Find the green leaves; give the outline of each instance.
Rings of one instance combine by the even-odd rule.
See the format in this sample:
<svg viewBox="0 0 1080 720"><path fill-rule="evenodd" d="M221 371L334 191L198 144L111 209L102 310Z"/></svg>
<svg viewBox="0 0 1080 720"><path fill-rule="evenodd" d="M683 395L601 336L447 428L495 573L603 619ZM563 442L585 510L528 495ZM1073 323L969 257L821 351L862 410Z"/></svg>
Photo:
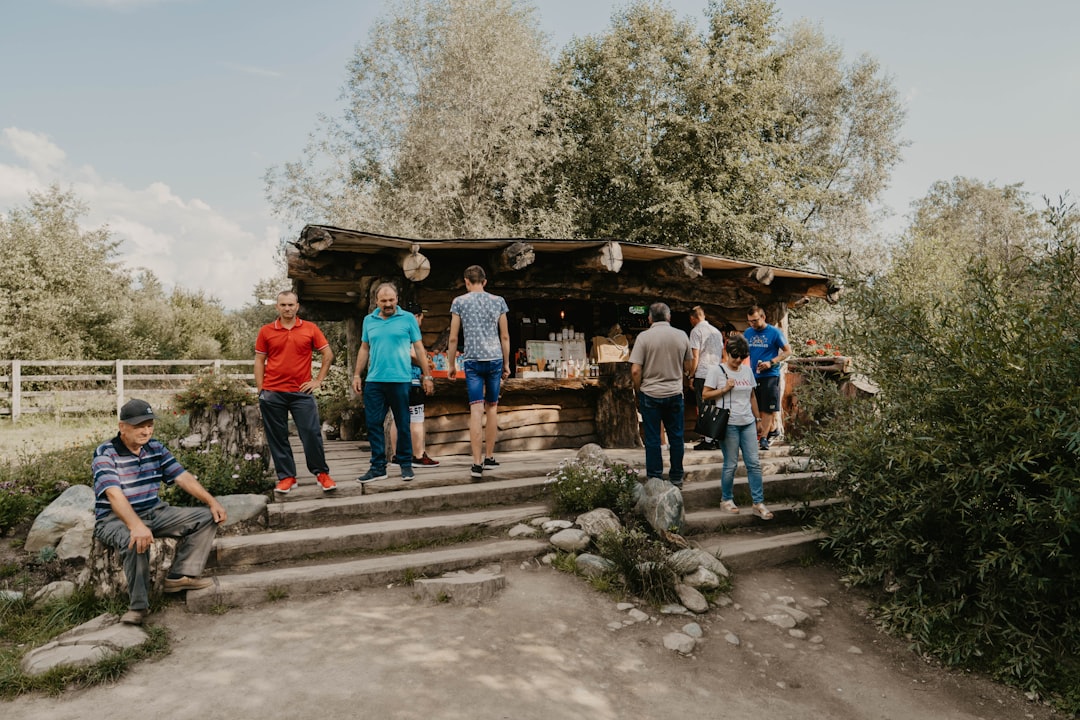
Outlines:
<svg viewBox="0 0 1080 720"><path fill-rule="evenodd" d="M1076 240L1055 234L1054 228L1036 223L1022 253L962 257L964 266L925 286L932 295L900 294L906 286L898 277L858 288L847 297L849 320L844 341L881 390L875 400L861 403L825 399L824 390L799 396L813 417L827 417L828 423L804 439L835 474L835 491L849 500L823 516L829 545L854 582L873 586L895 577L897 588L882 602L881 619L895 632L909 634L917 648L950 663L982 668L1029 691L1051 696L1074 713L1077 667L1062 660L1080 655L1080 569L1074 556L1080 539L1080 454L1077 443L1080 364L1080 278ZM971 207L950 206L950 213L964 215Z"/></svg>

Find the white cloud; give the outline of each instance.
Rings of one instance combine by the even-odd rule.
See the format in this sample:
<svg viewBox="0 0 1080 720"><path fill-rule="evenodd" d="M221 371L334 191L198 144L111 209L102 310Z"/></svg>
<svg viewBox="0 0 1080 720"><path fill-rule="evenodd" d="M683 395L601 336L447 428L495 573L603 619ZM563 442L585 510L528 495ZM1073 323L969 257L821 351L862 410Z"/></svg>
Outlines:
<svg viewBox="0 0 1080 720"><path fill-rule="evenodd" d="M253 229L223 214L201 198L182 198L165 181L156 181L142 188L130 188L121 182L102 178L93 167L68 165L64 151L43 134L7 127L0 136L0 144L14 154L14 162L6 162L0 154L0 210L26 203L28 191L39 191L54 183L70 188L90 209L84 221L88 229L107 225L114 238L120 242L118 259L129 269L149 268L168 288L179 286L218 298L228 308L237 308L252 301L252 289L259 280L275 274L279 230L266 215Z"/></svg>

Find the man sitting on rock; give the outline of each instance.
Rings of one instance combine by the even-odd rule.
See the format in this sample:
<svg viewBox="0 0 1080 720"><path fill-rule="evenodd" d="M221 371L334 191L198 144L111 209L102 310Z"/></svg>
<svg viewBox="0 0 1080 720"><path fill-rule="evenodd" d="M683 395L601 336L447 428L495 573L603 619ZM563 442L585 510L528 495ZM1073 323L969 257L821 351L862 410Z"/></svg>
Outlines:
<svg viewBox="0 0 1080 720"><path fill-rule="evenodd" d="M141 625L148 612L148 590L150 574L149 550L156 536L180 538L170 572L164 583L163 591L169 593L208 587L213 581L201 576L216 533L216 524L226 521L226 510L198 481L196 477L184 469L164 445L153 438L154 416L152 407L144 400L132 399L121 407L118 436L96 448L92 462L96 514L95 536L104 543L119 550L129 590L129 610L120 618L123 623ZM161 482L177 485L194 497L207 504L208 508L172 507L158 497Z"/></svg>

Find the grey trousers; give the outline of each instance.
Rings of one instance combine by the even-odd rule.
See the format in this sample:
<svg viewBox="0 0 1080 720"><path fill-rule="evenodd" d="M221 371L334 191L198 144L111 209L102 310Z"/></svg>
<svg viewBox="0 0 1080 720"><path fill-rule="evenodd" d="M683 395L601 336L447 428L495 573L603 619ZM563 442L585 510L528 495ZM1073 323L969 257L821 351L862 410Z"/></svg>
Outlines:
<svg viewBox="0 0 1080 720"><path fill-rule="evenodd" d="M210 510L205 507L174 507L162 502L152 509L138 514L155 537L172 537L180 539L170 572L190 576L201 576L212 546L217 528ZM138 553L133 548L129 549L130 532L126 525L112 512L96 520L94 533L96 537L104 543L119 550L128 586L129 596L129 608L133 610L148 610L149 572L149 552Z"/></svg>

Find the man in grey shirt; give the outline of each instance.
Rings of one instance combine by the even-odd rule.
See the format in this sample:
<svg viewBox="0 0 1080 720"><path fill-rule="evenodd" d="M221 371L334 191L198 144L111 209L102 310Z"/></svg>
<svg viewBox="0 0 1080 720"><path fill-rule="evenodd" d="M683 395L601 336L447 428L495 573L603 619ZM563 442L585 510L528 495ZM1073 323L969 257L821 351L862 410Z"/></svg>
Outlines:
<svg viewBox="0 0 1080 720"><path fill-rule="evenodd" d="M648 477L663 478L663 464L660 437L661 422L666 431L670 448L670 464L669 481L681 489L683 479L684 427L683 376L691 371L693 360L690 342L685 332L670 326L670 308L664 303L658 302L650 305L649 316L650 327L636 338L630 356L632 380L637 396L642 421L646 456L646 473Z"/></svg>

